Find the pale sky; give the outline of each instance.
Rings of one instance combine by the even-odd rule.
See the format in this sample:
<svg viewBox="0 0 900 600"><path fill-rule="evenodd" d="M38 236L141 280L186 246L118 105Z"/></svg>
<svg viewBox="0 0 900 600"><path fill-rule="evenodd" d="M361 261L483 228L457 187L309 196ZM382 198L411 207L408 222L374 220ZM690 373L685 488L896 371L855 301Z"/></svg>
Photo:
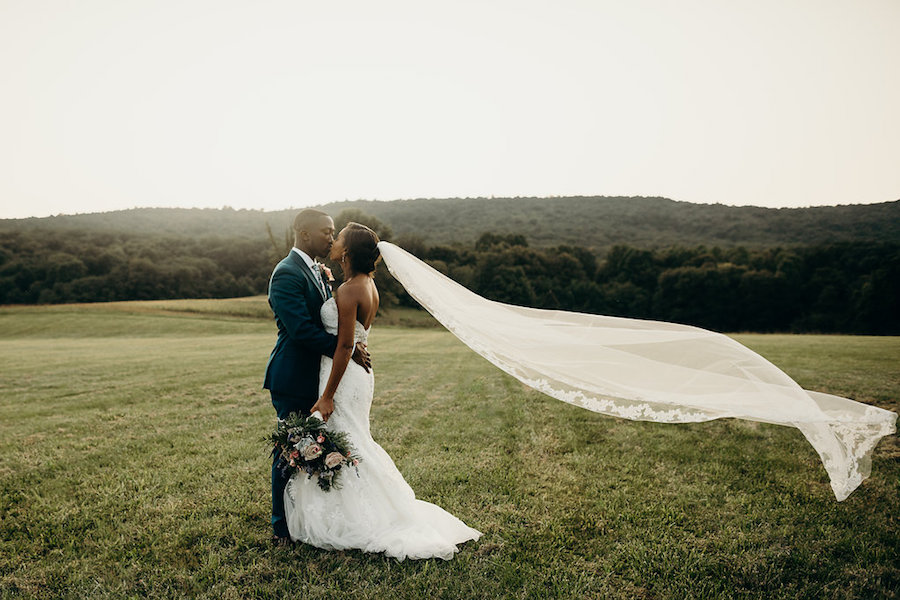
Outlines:
<svg viewBox="0 0 900 600"><path fill-rule="evenodd" d="M279 209L355 199L385 200L422 197L610 195L662 196L689 202L779 207L883 202L900 199L900 0L545 0L406 0L0 0L0 218L106 211L141 206L221 207Z"/></svg>

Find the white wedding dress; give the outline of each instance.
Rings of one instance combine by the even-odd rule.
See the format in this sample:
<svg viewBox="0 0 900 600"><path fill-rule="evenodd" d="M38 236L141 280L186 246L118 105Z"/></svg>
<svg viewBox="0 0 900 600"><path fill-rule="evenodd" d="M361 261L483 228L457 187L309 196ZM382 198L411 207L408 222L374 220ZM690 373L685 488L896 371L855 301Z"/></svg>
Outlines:
<svg viewBox="0 0 900 600"><path fill-rule="evenodd" d="M382 553L399 560L436 558L449 559L458 551L457 544L478 539L482 534L438 506L417 499L388 454L371 437L369 419L374 390L374 375L351 361L337 389L334 400L334 411L326 424L329 430L346 432L361 459L357 472L346 468L340 474L339 488L326 492L305 476L295 475L289 481L284 494L287 523L291 538L320 548L332 550L359 549L367 552ZM320 309L325 330L337 334L338 318L336 303L332 297ZM331 358L323 357L320 368L320 394L328 380L332 363ZM369 331L356 321L355 341L367 341Z"/></svg>

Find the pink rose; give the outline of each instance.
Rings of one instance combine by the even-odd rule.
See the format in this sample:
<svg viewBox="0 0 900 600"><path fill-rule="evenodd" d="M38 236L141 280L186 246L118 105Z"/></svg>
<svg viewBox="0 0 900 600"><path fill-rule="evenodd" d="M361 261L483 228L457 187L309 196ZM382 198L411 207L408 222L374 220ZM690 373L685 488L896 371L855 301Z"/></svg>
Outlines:
<svg viewBox="0 0 900 600"><path fill-rule="evenodd" d="M304 458L308 460L312 460L316 458L322 454L322 447L316 444L312 444L307 446L303 453Z"/></svg>
<svg viewBox="0 0 900 600"><path fill-rule="evenodd" d="M322 443L324 443L325 439L324 435L322 435L320 434L317 438L317 440L316 441L321 444Z"/></svg>
<svg viewBox="0 0 900 600"><path fill-rule="evenodd" d="M328 468L332 468L338 465L343 461L343 457L340 453L336 452L332 452L325 456L325 466Z"/></svg>
<svg viewBox="0 0 900 600"><path fill-rule="evenodd" d="M359 460L358 459L354 459L353 458L352 463L353 466L357 466L359 464Z"/></svg>

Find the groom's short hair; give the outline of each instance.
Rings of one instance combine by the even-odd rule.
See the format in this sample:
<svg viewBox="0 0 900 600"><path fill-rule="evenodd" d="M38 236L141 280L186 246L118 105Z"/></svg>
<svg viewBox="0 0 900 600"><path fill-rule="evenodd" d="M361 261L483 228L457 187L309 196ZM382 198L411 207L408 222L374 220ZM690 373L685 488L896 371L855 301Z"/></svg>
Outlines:
<svg viewBox="0 0 900 600"><path fill-rule="evenodd" d="M316 209L305 209L298 213L293 222L293 229L295 232L306 231L310 231L317 226L319 220L323 217L330 216L326 213Z"/></svg>

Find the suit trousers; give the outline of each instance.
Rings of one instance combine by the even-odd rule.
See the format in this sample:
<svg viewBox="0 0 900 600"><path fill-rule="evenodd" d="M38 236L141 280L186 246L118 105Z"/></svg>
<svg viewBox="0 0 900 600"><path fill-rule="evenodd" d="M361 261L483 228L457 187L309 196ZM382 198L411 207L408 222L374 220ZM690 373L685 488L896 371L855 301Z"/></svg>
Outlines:
<svg viewBox="0 0 900 600"><path fill-rule="evenodd" d="M281 537L288 537L288 532L286 524L283 494L289 478L284 476L280 469L276 467L278 456L273 457L271 480L272 498L272 512L271 521L274 535ZM286 419L291 412L298 412L305 415L309 413L310 408L315 404L317 398L303 398L270 392L273 405L279 419Z"/></svg>

